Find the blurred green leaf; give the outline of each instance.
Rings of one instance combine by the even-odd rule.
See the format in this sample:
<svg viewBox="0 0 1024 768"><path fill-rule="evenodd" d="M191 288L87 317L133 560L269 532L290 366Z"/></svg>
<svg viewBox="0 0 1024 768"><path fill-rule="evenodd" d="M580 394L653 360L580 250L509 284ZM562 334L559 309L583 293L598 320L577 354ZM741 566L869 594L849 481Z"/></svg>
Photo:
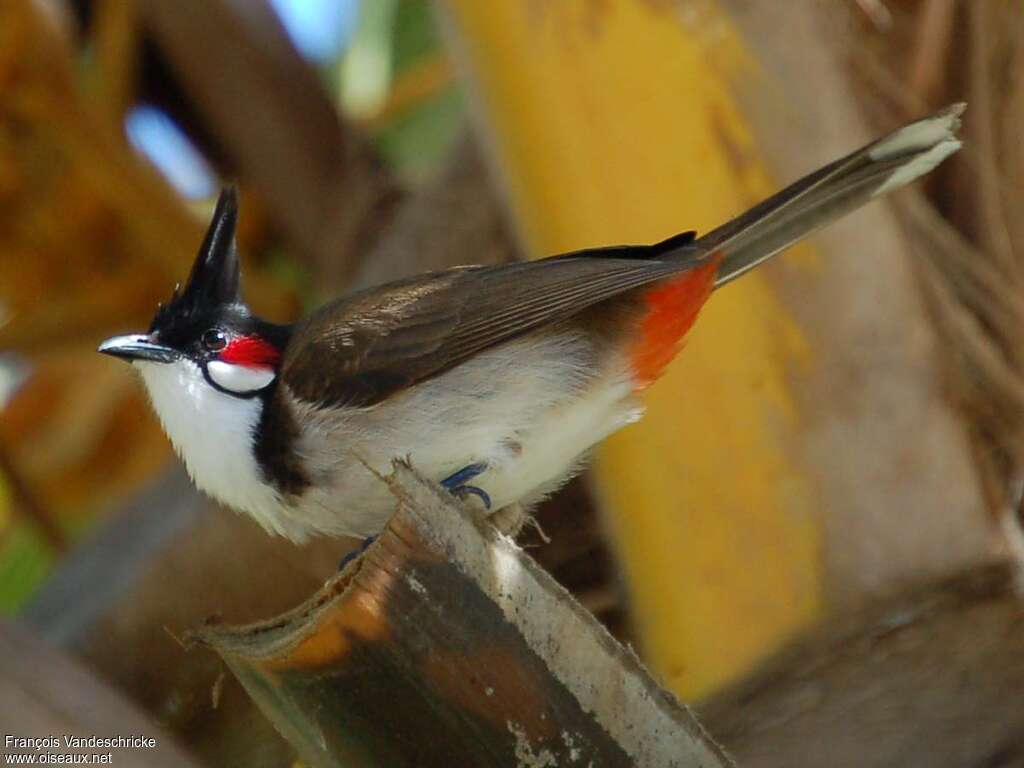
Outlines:
<svg viewBox="0 0 1024 768"><path fill-rule="evenodd" d="M461 90L453 85L442 91L438 96L426 102L414 110L398 117L379 131L375 137L380 153L401 175L414 181L423 179L440 166L460 134L464 112L464 100Z"/></svg>
<svg viewBox="0 0 1024 768"><path fill-rule="evenodd" d="M356 34L346 54L341 61L339 94L342 107L355 117L364 117L378 110L386 98L394 70L392 51L394 23L398 5L397 0L377 0L361 5L359 24Z"/></svg>
<svg viewBox="0 0 1024 768"><path fill-rule="evenodd" d="M429 3L424 0L400 0L393 27L392 53L393 59L393 72L400 73L423 58L434 54L443 48Z"/></svg>
<svg viewBox="0 0 1024 768"><path fill-rule="evenodd" d="M6 540L0 552L0 614L14 614L24 606L44 580L53 565L53 558L46 544L28 524L10 520L11 529L6 534Z"/></svg>

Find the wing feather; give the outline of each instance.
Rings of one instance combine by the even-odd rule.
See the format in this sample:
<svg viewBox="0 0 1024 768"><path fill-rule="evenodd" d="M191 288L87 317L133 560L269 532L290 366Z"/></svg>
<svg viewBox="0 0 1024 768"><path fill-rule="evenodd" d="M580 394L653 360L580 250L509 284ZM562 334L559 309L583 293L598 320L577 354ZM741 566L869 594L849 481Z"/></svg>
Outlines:
<svg viewBox="0 0 1024 768"><path fill-rule="evenodd" d="M371 406L419 381L447 370L480 352L541 327L565 320L586 308L610 298L703 264L704 257L685 247L691 237L671 239L672 257L659 259L664 244L586 251L548 259L487 267L463 267L399 281L332 302L311 315L296 329L282 364L282 378L297 398L327 406Z"/></svg>

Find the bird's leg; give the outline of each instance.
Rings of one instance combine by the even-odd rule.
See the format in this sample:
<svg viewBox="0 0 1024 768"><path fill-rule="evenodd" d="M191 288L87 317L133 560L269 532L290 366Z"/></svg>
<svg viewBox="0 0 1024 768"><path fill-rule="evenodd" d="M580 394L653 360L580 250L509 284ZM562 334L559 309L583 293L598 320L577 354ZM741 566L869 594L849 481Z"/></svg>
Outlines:
<svg viewBox="0 0 1024 768"><path fill-rule="evenodd" d="M338 569L340 571L344 569L350 562L360 555L376 540L377 536L376 535L365 538L359 547L348 552L342 559L339 564Z"/></svg>
<svg viewBox="0 0 1024 768"><path fill-rule="evenodd" d="M478 496L488 511L491 507L491 500L488 494L479 487L467 484L487 469L487 463L479 462L462 468L440 481L441 486L462 500L468 495Z"/></svg>
<svg viewBox="0 0 1024 768"><path fill-rule="evenodd" d="M524 507L517 501L496 511L488 520L501 532L513 539L517 538L525 525L530 519L529 515Z"/></svg>

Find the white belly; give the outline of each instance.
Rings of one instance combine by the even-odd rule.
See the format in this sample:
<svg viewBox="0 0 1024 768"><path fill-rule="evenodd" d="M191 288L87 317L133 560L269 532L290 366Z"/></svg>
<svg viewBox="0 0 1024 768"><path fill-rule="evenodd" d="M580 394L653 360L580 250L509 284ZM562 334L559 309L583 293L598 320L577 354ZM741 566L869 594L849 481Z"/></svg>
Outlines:
<svg viewBox="0 0 1024 768"><path fill-rule="evenodd" d="M490 494L494 511L517 501L527 504L535 502L552 492L575 474L590 449L613 432L639 418L643 410L631 396L633 385L617 377L607 376L594 381L592 386L574 400L548 410L534 427L522 434L519 454L502 461L496 461L492 470L482 475L474 482Z"/></svg>
<svg viewBox="0 0 1024 768"><path fill-rule="evenodd" d="M619 428L637 419L641 412L626 365L608 361L598 370L590 344L575 335L566 335L519 340L486 353L395 398L371 409L340 411L314 419L299 446L314 485L287 514L311 531L364 536L378 533L394 510L394 501L382 483L366 466L386 474L394 458L408 457L417 471L437 481L470 464L484 462L489 468L470 482L490 495L494 511L514 502L535 502L570 478L589 449Z"/></svg>

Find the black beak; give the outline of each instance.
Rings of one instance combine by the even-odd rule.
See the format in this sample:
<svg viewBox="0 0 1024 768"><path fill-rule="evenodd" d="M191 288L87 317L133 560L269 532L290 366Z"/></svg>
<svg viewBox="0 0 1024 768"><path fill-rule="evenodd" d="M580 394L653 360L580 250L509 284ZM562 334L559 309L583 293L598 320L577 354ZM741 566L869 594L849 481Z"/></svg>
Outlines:
<svg viewBox="0 0 1024 768"><path fill-rule="evenodd" d="M103 342L98 348L98 352L131 361L138 360L153 362L168 363L176 360L182 355L177 350L152 342L148 336L137 334L113 337Z"/></svg>

